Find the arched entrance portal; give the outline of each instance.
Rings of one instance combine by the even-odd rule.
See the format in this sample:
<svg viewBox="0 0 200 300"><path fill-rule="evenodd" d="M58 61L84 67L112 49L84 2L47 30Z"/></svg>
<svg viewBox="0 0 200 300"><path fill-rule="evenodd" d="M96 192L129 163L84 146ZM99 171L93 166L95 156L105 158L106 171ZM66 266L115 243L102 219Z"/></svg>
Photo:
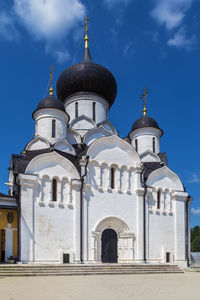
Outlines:
<svg viewBox="0 0 200 300"><path fill-rule="evenodd" d="M130 232L128 225L124 221L119 218L114 216L110 216L103 219L98 222L92 232L92 242L91 257L93 262L117 262L121 263L126 262L132 262L134 259L134 245L135 237L134 233ZM113 261L111 260L110 256L113 257ZM112 249L110 248L112 244Z"/></svg>
<svg viewBox="0 0 200 300"><path fill-rule="evenodd" d="M113 229L107 229L103 231L102 236L102 262L105 263L117 263L118 258L117 249L118 249L117 234Z"/></svg>

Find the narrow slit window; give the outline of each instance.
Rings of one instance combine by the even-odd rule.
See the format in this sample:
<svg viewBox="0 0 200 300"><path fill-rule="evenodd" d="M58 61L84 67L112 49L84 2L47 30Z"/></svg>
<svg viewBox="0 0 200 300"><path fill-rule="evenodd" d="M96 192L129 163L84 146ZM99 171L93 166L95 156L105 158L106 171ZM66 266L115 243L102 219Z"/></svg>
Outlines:
<svg viewBox="0 0 200 300"><path fill-rule="evenodd" d="M56 136L56 121L54 120L52 120L52 137L55 138Z"/></svg>
<svg viewBox="0 0 200 300"><path fill-rule="evenodd" d="M96 104L97 103L93 102L93 121L96 122Z"/></svg>
<svg viewBox="0 0 200 300"><path fill-rule="evenodd" d="M138 141L139 140L135 139L135 148L138 153Z"/></svg>
<svg viewBox="0 0 200 300"><path fill-rule="evenodd" d="M106 109L106 119L108 119L108 109Z"/></svg>
<svg viewBox="0 0 200 300"><path fill-rule="evenodd" d="M166 262L169 263L170 261L170 252L166 252Z"/></svg>
<svg viewBox="0 0 200 300"><path fill-rule="evenodd" d="M111 189L114 189L115 187L115 168L112 167L111 170Z"/></svg>
<svg viewBox="0 0 200 300"><path fill-rule="evenodd" d="M57 180L55 179L53 179L52 184L52 192L53 200L52 198L53 201L57 201Z"/></svg>
<svg viewBox="0 0 200 300"><path fill-rule="evenodd" d="M160 200L161 196L161 192L160 189L157 193L157 209L160 209Z"/></svg>
<svg viewBox="0 0 200 300"><path fill-rule="evenodd" d="M153 138L153 153L155 153L155 138Z"/></svg>
<svg viewBox="0 0 200 300"><path fill-rule="evenodd" d="M77 119L78 115L78 102L76 102L75 105L75 116Z"/></svg>

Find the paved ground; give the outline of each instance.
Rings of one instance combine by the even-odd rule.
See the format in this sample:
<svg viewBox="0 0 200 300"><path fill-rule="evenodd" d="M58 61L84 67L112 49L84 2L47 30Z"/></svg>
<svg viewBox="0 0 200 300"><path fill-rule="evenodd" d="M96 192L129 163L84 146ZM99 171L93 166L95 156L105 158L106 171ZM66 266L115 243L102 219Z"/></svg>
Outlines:
<svg viewBox="0 0 200 300"><path fill-rule="evenodd" d="M28 277L22 278L18 277L12 278L4 278L0 277L0 299L3 300L49 300L53 299L58 300L87 300L127 300L132 299L147 300L195 300L200 299L200 273L184 273L186 274L136 275L108 275L90 276L38 277Z"/></svg>

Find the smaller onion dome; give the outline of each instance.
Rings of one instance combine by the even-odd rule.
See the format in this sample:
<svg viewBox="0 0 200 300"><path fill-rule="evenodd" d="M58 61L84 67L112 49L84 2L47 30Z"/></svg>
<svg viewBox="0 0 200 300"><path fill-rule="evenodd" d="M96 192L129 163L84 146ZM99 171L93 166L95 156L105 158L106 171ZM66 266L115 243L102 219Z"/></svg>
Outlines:
<svg viewBox="0 0 200 300"><path fill-rule="evenodd" d="M143 100L143 116L134 122L133 126L131 131L133 131L137 129L148 127L155 128L159 129L161 131L161 135L162 137L163 133L162 129L160 129L158 123L152 118L147 116L146 99L146 95L148 94L148 90L144 86L143 93L140 98Z"/></svg>
<svg viewBox="0 0 200 300"><path fill-rule="evenodd" d="M62 111L65 112L65 108L62 102L53 95L50 95L40 101L38 105L36 110L38 110L44 108L54 108Z"/></svg>
<svg viewBox="0 0 200 300"><path fill-rule="evenodd" d="M161 128L160 130L158 123L152 118L145 115L142 116L142 117L135 121L132 127L132 131L138 129L146 127L151 127L159 129L162 133L163 135L163 132Z"/></svg>
<svg viewBox="0 0 200 300"><path fill-rule="evenodd" d="M37 106L36 110L33 112L32 116L33 116L35 112L41 109L52 108L52 109L56 109L62 111L66 113L64 105L61 101L54 96L53 81L53 66L51 66L50 78L51 84L49 91L49 95L40 101L38 105Z"/></svg>
<svg viewBox="0 0 200 300"><path fill-rule="evenodd" d="M65 109L65 108L62 102L56 98L55 97L54 95L50 95L41 100L37 106L36 110L33 112L33 116L35 112L41 109L50 108L61 110L61 111L66 112Z"/></svg>

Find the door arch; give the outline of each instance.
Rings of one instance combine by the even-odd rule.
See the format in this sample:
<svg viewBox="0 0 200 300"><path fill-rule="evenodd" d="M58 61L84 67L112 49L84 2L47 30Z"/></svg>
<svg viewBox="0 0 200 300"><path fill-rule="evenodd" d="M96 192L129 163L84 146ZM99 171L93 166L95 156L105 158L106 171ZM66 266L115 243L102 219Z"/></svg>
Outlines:
<svg viewBox="0 0 200 300"><path fill-rule="evenodd" d="M104 263L117 263L118 259L118 239L116 231L112 229L105 229L102 233L102 248L101 250L102 256L101 256L103 264Z"/></svg>

